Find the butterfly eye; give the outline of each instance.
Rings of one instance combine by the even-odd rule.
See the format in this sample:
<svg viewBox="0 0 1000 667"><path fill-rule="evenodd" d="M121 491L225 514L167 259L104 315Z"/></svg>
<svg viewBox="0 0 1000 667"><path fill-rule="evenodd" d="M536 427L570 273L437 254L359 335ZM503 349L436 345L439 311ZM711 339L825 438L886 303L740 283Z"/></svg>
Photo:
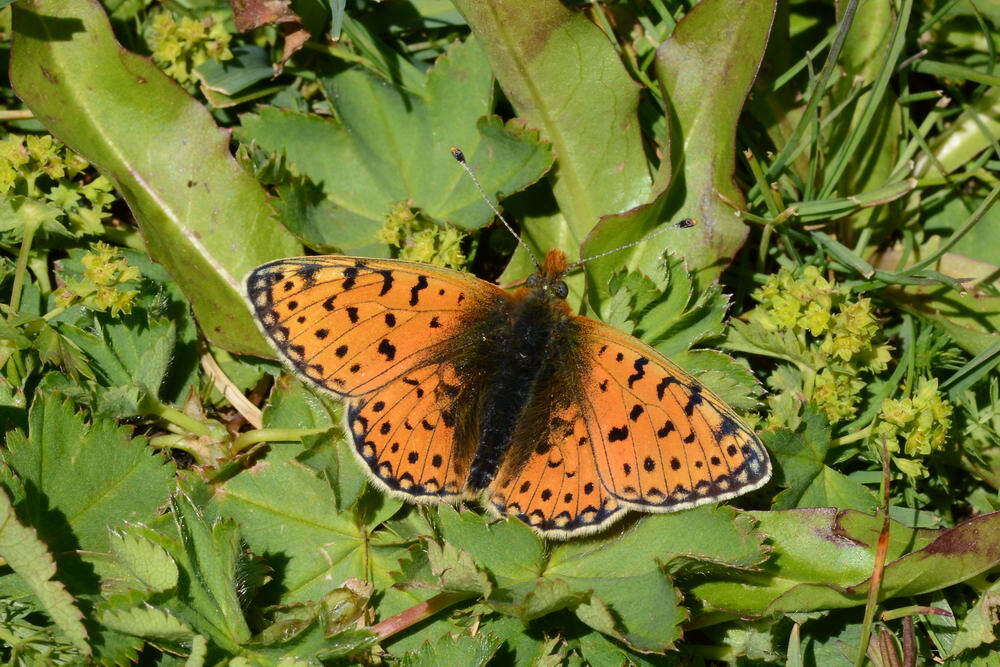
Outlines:
<svg viewBox="0 0 1000 667"><path fill-rule="evenodd" d="M567 298L569 292L568 287L566 283L562 281L559 281L555 283L553 290L555 294L558 298L563 299Z"/></svg>
<svg viewBox="0 0 1000 667"><path fill-rule="evenodd" d="M531 288L535 288L539 286L540 282L540 278L537 274L533 274L528 277L525 283L527 287Z"/></svg>

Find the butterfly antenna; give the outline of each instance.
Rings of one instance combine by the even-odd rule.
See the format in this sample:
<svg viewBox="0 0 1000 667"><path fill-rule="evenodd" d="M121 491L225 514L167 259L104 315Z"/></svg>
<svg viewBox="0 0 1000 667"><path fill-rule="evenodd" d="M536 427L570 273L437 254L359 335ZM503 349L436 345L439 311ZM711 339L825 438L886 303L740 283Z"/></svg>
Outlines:
<svg viewBox="0 0 1000 667"><path fill-rule="evenodd" d="M567 267L567 271L576 268L589 261L622 251L639 245L663 233L674 229L689 228L696 225L697 221L691 218L685 218L676 223L664 227L649 234L641 239L601 253L580 260Z"/></svg>
<svg viewBox="0 0 1000 667"><path fill-rule="evenodd" d="M481 196L497 217L514 237L518 243L524 248L537 270L541 270L540 263L530 248L517 233L493 203L481 185L477 177L468 164L462 150L453 146L450 150L452 155L469 176Z"/></svg>

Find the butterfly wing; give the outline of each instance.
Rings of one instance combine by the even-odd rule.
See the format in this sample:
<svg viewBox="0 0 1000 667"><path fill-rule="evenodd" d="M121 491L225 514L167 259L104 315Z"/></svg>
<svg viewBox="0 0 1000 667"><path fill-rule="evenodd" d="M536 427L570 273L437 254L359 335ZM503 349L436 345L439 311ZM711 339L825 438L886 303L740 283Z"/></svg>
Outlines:
<svg viewBox="0 0 1000 667"><path fill-rule="evenodd" d="M463 497L463 489L474 453L475 440L462 435L457 421L465 414L454 402L459 392L458 378L451 363L440 363L414 369L367 396L350 399L347 405L347 427L354 439L356 453L375 481L386 490L404 495L419 502L440 500L453 503Z"/></svg>
<svg viewBox="0 0 1000 667"><path fill-rule="evenodd" d="M380 486L418 501L458 500L474 453L474 441L454 421L468 422L468 410L455 407L459 383L454 364L474 343L469 332L479 332L485 319L500 311L509 298L499 287L462 273L408 262L335 256L319 256L279 260L258 267L246 278L246 292L262 332L284 359L308 382L347 400L346 418L358 458Z"/></svg>
<svg viewBox="0 0 1000 667"><path fill-rule="evenodd" d="M487 506L497 515L518 517L549 538L563 539L595 532L621 517L625 509L602 485L592 451L590 432L579 400L572 400L552 415L538 437L531 454L526 461L518 461L513 457L508 457L491 486L486 491ZM570 385L563 384L563 390L571 395L575 393Z"/></svg>
<svg viewBox="0 0 1000 667"><path fill-rule="evenodd" d="M732 409L691 376L650 347L600 322L580 318L580 352L586 372L584 418L592 435L596 469L606 490L624 505L646 512L672 511L731 498L763 486L771 476L771 463L762 442Z"/></svg>
<svg viewBox="0 0 1000 667"><path fill-rule="evenodd" d="M362 396L387 385L411 369L447 357L468 316L487 311L508 298L504 291L492 284L463 273L409 262L336 256L318 256L278 260L258 267L247 276L245 289L260 328L272 345L306 380L339 396Z"/></svg>

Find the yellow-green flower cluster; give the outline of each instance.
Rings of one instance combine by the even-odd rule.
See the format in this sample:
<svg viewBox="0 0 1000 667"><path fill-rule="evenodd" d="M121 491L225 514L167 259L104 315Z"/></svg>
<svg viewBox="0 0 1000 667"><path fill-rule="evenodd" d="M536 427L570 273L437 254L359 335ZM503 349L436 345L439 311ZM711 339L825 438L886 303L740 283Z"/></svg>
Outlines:
<svg viewBox="0 0 1000 667"><path fill-rule="evenodd" d="M938 393L938 379L921 378L913 395L907 398L884 400L874 431L874 441L880 446L883 438L886 442L888 451L895 454L900 452L900 440L902 440L902 453L911 458L894 456L893 460L902 471L912 477L922 476L927 473L919 459L944 446L951 423L952 405Z"/></svg>
<svg viewBox="0 0 1000 667"><path fill-rule="evenodd" d="M134 299L138 294L137 290L127 288L129 283L133 284L139 280L140 276L138 269L130 265L119 249L99 241L92 245L90 251L83 255L84 274L80 279L67 279L57 294L58 305L65 307L80 302L91 309L109 312L113 316L123 313L130 313Z"/></svg>
<svg viewBox="0 0 1000 667"><path fill-rule="evenodd" d="M377 235L377 239L397 248L399 258L457 269L465 266L467 259L461 248L461 244L465 237L464 233L456 228L440 225L421 216L413 209L410 202L398 204L391 210Z"/></svg>
<svg viewBox="0 0 1000 667"><path fill-rule="evenodd" d="M102 232L102 220L108 217L107 209L115 199L110 181L102 176L87 180L83 172L90 166L88 162L49 135L20 135L10 134L0 139L0 196L9 197L13 203L20 197L47 203L45 209L54 224L67 224L73 232L82 234Z"/></svg>
<svg viewBox="0 0 1000 667"><path fill-rule="evenodd" d="M866 383L857 377L863 371L877 372L885 370L891 357L891 348L884 340L870 300L865 298L853 298L848 290L824 277L816 266L807 266L790 270L784 268L772 276L752 295L761 305L750 314L752 322L766 331L789 337L798 348L797 356L806 376L800 393L804 399L815 402L832 422L850 419L856 415L859 393ZM787 416L787 410L775 411L772 417L780 422Z"/></svg>
<svg viewBox="0 0 1000 667"><path fill-rule="evenodd" d="M154 61L172 78L183 84L191 84L195 82L194 68L209 60L227 60L233 57L229 47L231 35L225 28L223 15L215 12L197 20L186 16L177 21L169 11L163 10L155 13L148 24L148 39Z"/></svg>
<svg viewBox="0 0 1000 667"><path fill-rule="evenodd" d="M782 269L769 277L766 283L754 292L753 297L762 305L753 314L754 319L766 329L792 332L798 336L808 334L819 341L819 350L826 356L865 367L877 372L885 369L891 356L891 347L885 344L874 344L881 332L869 298L851 300L848 291L824 278L816 266L807 266L799 270Z"/></svg>

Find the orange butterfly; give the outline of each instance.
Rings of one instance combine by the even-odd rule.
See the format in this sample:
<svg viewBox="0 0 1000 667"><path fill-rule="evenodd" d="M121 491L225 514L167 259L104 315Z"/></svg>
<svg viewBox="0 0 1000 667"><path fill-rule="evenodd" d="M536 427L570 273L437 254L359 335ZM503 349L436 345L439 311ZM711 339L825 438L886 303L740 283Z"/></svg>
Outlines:
<svg viewBox="0 0 1000 667"><path fill-rule="evenodd" d="M730 498L763 486L772 474L768 454L753 431L724 403L699 382L649 346L598 321L574 315L566 302L566 256L552 249L537 273L513 294L468 274L406 261L318 255L273 261L253 270L246 279L246 292L263 333L302 378L346 401L346 421L358 458L376 483L389 492L417 502L454 502L479 497L496 514L517 516L546 537L562 539L602 530L629 510L668 512Z"/></svg>

